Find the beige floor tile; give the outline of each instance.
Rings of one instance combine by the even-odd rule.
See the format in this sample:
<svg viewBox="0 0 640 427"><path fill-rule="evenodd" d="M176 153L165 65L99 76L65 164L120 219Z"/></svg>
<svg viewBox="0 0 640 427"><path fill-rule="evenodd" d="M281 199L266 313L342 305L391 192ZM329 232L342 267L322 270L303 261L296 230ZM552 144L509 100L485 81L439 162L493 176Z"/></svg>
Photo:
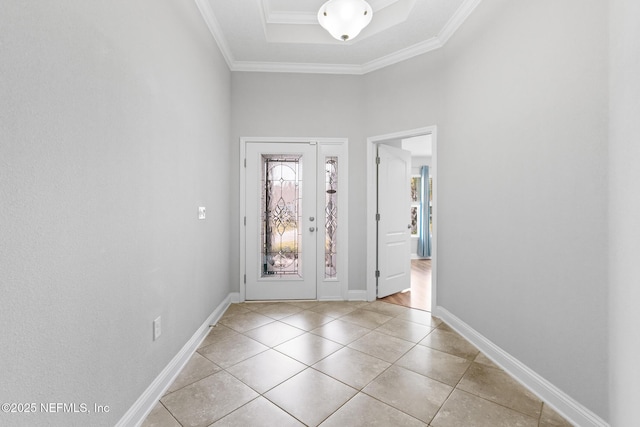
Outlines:
<svg viewBox="0 0 640 427"><path fill-rule="evenodd" d="M492 367L498 369L502 369L491 360L485 355L482 353L478 353L474 360L475 363L478 363Z"/></svg>
<svg viewBox="0 0 640 427"><path fill-rule="evenodd" d="M223 315L223 317L231 317L235 315L241 314L245 314L251 311L246 306L246 304L241 304L233 303L235 304L230 304L228 308L226 310Z"/></svg>
<svg viewBox="0 0 640 427"><path fill-rule="evenodd" d="M244 333L244 335L249 337L269 347L273 347L305 333L305 331L283 323L281 322L273 322Z"/></svg>
<svg viewBox="0 0 640 427"><path fill-rule="evenodd" d="M200 345L199 348L201 348L212 344L215 342L225 338L229 336L238 334L239 333L221 324L217 324L216 326L211 327L209 333Z"/></svg>
<svg viewBox="0 0 640 427"><path fill-rule="evenodd" d="M305 333L305 334L292 339L274 348L276 350L309 366L315 363L343 347L342 345L313 334Z"/></svg>
<svg viewBox="0 0 640 427"><path fill-rule="evenodd" d="M304 425L263 397L259 397L245 405L218 421L211 425L211 427L301 427Z"/></svg>
<svg viewBox="0 0 640 427"><path fill-rule="evenodd" d="M229 367L257 354L267 350L269 348L262 344L243 335L240 334L228 337L213 344L197 350L200 354L223 368Z"/></svg>
<svg viewBox="0 0 640 427"><path fill-rule="evenodd" d="M316 426L356 394L356 390L316 370L309 368L271 390L264 395L268 399L305 424L311 426Z"/></svg>
<svg viewBox="0 0 640 427"><path fill-rule="evenodd" d="M439 329L451 332L456 332L454 329L444 322L441 322L437 327Z"/></svg>
<svg viewBox="0 0 640 427"><path fill-rule="evenodd" d="M426 337L426 336L434 329L428 326L395 318L394 318L380 326L375 331L400 338L404 340L416 343Z"/></svg>
<svg viewBox="0 0 640 427"><path fill-rule="evenodd" d="M391 366L390 363L384 361L355 350L345 347L332 354L314 365L314 368L348 385L357 389L361 389L368 384L375 378Z"/></svg>
<svg viewBox="0 0 640 427"><path fill-rule="evenodd" d="M413 427L426 426L426 424L388 405L370 397L362 393L360 393L348 402L321 424L322 427L359 427L382 426L380 427L394 426Z"/></svg>
<svg viewBox="0 0 640 427"><path fill-rule="evenodd" d="M331 317L338 318L356 310L356 306L343 302L324 302L313 307L308 310L318 313L322 315Z"/></svg>
<svg viewBox="0 0 640 427"><path fill-rule="evenodd" d="M161 401L170 412L183 426L198 427L207 426L257 397L257 393L225 371L221 371L163 397Z"/></svg>
<svg viewBox="0 0 640 427"><path fill-rule="evenodd" d="M284 318L281 321L290 325L306 331L309 331L319 327L322 325L334 320L334 318L327 316L322 315L318 313L306 310Z"/></svg>
<svg viewBox="0 0 640 427"><path fill-rule="evenodd" d="M180 423L176 420L166 408L159 402L158 402L149 414L140 427L181 427Z"/></svg>
<svg viewBox="0 0 640 427"><path fill-rule="evenodd" d="M344 345L346 345L371 332L370 329L348 322L342 321L339 318L311 331L311 333L321 336Z"/></svg>
<svg viewBox="0 0 640 427"><path fill-rule="evenodd" d="M457 388L515 410L535 418L539 418L542 407L542 403L536 396L521 385L510 376L503 371L480 364L473 363L457 386Z"/></svg>
<svg viewBox="0 0 640 427"><path fill-rule="evenodd" d="M307 366L281 353L274 350L268 350L241 362L227 369L228 372L258 392L262 394L296 374L307 368Z"/></svg>
<svg viewBox="0 0 640 427"><path fill-rule="evenodd" d="M361 307L363 309L380 313L388 316L395 317L404 314L413 309L395 304L392 304L380 301L374 301L369 304Z"/></svg>
<svg viewBox="0 0 640 427"><path fill-rule="evenodd" d="M204 378L221 370L221 368L203 356L196 352L187 363L176 378L167 391L167 394L175 391L187 385L191 384Z"/></svg>
<svg viewBox="0 0 640 427"><path fill-rule="evenodd" d="M340 318L340 320L345 321L356 324L365 328L374 329L380 326L393 318L393 317L373 311L361 309L354 310L356 311L351 312Z"/></svg>
<svg viewBox="0 0 640 427"><path fill-rule="evenodd" d="M459 427L463 426L486 427L537 427L538 423L537 419L533 418L460 390L455 390L440 410L430 425L434 427Z"/></svg>
<svg viewBox="0 0 640 427"><path fill-rule="evenodd" d="M412 348L414 344L404 340L377 332L373 331L348 345L349 347L362 352L386 361L392 364Z"/></svg>
<svg viewBox="0 0 640 427"><path fill-rule="evenodd" d="M323 303L319 301L288 301L288 303L296 306L306 310Z"/></svg>
<svg viewBox="0 0 640 427"><path fill-rule="evenodd" d="M396 366L392 366L362 390L365 393L426 423L430 422L452 391L452 387L409 370Z"/></svg>
<svg viewBox="0 0 640 427"><path fill-rule="evenodd" d="M212 329L169 389L144 422L143 427L215 426L293 426L322 424L329 426L405 426L418 425L435 427L464 426L519 427L543 427L570 427L569 423L515 381L450 327L427 312L380 302L291 301L231 304L216 327Z"/></svg>
<svg viewBox="0 0 640 427"><path fill-rule="evenodd" d="M273 322L274 319L255 312L246 312L248 313L239 314L229 317L223 317L220 321L220 323L238 332L242 333L247 331L264 325Z"/></svg>
<svg viewBox="0 0 640 427"><path fill-rule="evenodd" d="M436 329L419 342L420 344L432 348L467 359L473 360L478 355L479 351L476 347L471 344L457 333L439 329Z"/></svg>
<svg viewBox="0 0 640 427"><path fill-rule="evenodd" d="M410 321L416 323L422 324L427 326L436 327L442 323L441 320L431 315L431 313L426 311L411 309L397 316L398 320L399 319Z"/></svg>
<svg viewBox="0 0 640 427"><path fill-rule="evenodd" d="M277 303L273 301L246 301L248 302L238 304L245 308L251 311L258 311L262 309L275 303Z"/></svg>
<svg viewBox="0 0 640 427"><path fill-rule="evenodd" d="M279 320L283 318L302 311L302 308L287 303L279 302L277 303L273 303L257 309L256 312L274 319Z"/></svg>
<svg viewBox="0 0 640 427"><path fill-rule="evenodd" d="M455 386L462 377L471 363L471 361L446 353L423 346L418 345L413 348L397 361L397 365L452 386Z"/></svg>
<svg viewBox="0 0 640 427"><path fill-rule="evenodd" d="M539 427L570 427L574 426L546 404L543 404L542 412L539 423Z"/></svg>

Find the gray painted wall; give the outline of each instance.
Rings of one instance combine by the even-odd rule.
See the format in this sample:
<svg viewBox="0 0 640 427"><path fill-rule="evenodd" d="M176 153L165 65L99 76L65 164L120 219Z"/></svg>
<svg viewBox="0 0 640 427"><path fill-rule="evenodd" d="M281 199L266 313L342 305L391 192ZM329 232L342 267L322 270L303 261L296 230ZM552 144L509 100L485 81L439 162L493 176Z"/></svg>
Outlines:
<svg viewBox="0 0 640 427"><path fill-rule="evenodd" d="M244 137L345 137L349 139L349 284L351 290L365 290L365 253L363 243L366 238L364 216L366 205L365 161L366 155L365 138L362 125L363 111L362 81L359 76L234 72L232 78L232 172L231 182L239 183L239 138ZM232 253L239 255L239 216L234 216L231 223L232 239ZM232 264L232 288L239 292L239 261L235 257ZM239 206L239 186L237 183L231 198L231 207Z"/></svg>
<svg viewBox="0 0 640 427"><path fill-rule="evenodd" d="M193 4L151 1L99 3L75 0L54 5L8 1L0 15L1 60L0 65L0 285L2 293L0 365L11 368L3 371L0 401L69 401L111 405L110 414L90 419L92 425L114 425L231 289L238 290L238 188L233 187L239 176L239 136L311 136L350 138L350 289L364 289L365 137L436 124L439 130L439 303L524 363L605 419L611 411L612 426L632 424L639 396L636 334L638 293L634 265L639 254L638 205L634 183L638 178L638 80L638 41L638 6L629 0L613 0L611 48L610 219L607 210L607 1L483 2L445 48L363 76L332 76L244 73L230 74ZM159 314L163 319L163 336L151 343L151 321ZM64 425L87 425L87 418L59 416ZM195 221L196 207L208 206L208 220ZM29 417L30 425L48 425L51 419ZM611 386L606 368L610 351Z"/></svg>
<svg viewBox="0 0 640 427"><path fill-rule="evenodd" d="M604 419L608 418L607 373L607 174L607 2L582 0L519 2L496 0L483 2L443 49L444 60L443 119L439 124L438 155L438 304L446 309Z"/></svg>
<svg viewBox="0 0 640 427"><path fill-rule="evenodd" d="M109 414L0 414L0 425L113 426L229 293L229 229L219 225L229 223L229 173L230 73L194 3L152 0L99 2L82 0L59 2L29 2L4 0L0 17L0 286L1 294L0 329L1 402L59 402L110 405ZM161 315L163 334L152 342L152 320ZM208 219L197 221L197 206L208 207Z"/></svg>
<svg viewBox="0 0 640 427"><path fill-rule="evenodd" d="M610 12L610 77L609 186L610 208L609 212L610 250L609 254L610 268L609 282L610 286L610 392L609 399L612 426L630 426L638 423L638 403L640 399L640 379L638 327L640 323L640 288L638 278L638 260L640 256L640 200L638 189L640 178L640 146L638 142L640 133L640 60L640 3L633 0L612 0Z"/></svg>

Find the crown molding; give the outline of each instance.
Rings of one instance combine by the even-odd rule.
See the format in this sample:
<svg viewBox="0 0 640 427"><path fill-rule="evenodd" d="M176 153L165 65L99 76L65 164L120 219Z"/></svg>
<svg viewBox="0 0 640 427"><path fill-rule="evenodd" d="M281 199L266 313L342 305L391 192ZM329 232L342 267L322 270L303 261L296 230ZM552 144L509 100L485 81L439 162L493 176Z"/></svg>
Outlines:
<svg viewBox="0 0 640 427"><path fill-rule="evenodd" d="M465 0L452 16L442 29L438 36L443 46L447 42L452 35L456 32L481 2L481 0Z"/></svg>
<svg viewBox="0 0 640 427"><path fill-rule="evenodd" d="M299 73L326 74L334 74L357 75L363 74L363 68L359 65L337 64L307 63L291 63L269 62L236 61L230 71L261 72Z"/></svg>
<svg viewBox="0 0 640 427"><path fill-rule="evenodd" d="M435 37L400 50L393 53L369 62L362 65L362 74L366 74L373 71L389 66L428 52L441 48L444 44L439 37Z"/></svg>
<svg viewBox="0 0 640 427"><path fill-rule="evenodd" d="M232 69L235 61L225 37L221 29L220 25L211 8L208 0L194 0L207 26L218 46L229 68Z"/></svg>
<svg viewBox="0 0 640 427"><path fill-rule="evenodd" d="M302 73L332 74L363 75L411 58L443 47L446 43L472 13L482 0L465 0L445 25L442 30L437 36L382 57L363 64L356 65L348 64L296 63L236 61L230 49L226 39L214 14L207 0L194 0L203 17L206 24L217 43L228 66L231 71L261 72ZM263 13L268 15L269 11L263 9ZM265 7L265 2L260 2Z"/></svg>

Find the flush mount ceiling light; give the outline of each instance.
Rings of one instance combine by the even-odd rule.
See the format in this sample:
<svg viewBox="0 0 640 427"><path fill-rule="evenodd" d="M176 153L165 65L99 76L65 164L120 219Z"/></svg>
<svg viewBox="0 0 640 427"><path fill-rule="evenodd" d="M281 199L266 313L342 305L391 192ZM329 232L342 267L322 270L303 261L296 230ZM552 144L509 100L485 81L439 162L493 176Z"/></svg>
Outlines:
<svg viewBox="0 0 640 427"><path fill-rule="evenodd" d="M318 20L320 25L324 28L335 38L342 41L350 40L356 37L360 32L364 28L371 22L373 12L371 6L364 0L330 0L322 5L318 13Z"/></svg>

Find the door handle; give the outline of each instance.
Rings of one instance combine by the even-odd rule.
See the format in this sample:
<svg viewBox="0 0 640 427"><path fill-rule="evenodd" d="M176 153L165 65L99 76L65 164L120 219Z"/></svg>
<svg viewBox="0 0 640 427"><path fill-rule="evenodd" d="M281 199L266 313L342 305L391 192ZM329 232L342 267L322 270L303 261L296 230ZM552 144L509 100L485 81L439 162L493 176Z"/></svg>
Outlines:
<svg viewBox="0 0 640 427"><path fill-rule="evenodd" d="M310 232L314 232L315 230L315 228L314 227L310 227L309 230Z"/></svg>
<svg viewBox="0 0 640 427"><path fill-rule="evenodd" d="M409 229L411 229L411 224L410 224L406 227Z"/></svg>

